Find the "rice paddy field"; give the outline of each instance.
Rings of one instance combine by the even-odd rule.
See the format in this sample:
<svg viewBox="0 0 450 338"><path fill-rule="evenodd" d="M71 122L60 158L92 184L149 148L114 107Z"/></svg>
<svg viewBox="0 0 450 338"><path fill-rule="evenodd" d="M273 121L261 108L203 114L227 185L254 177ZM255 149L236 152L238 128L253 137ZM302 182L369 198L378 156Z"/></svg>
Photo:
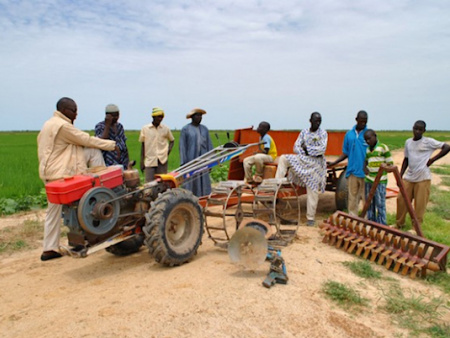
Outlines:
<svg viewBox="0 0 450 338"><path fill-rule="evenodd" d="M37 144L37 139L38 131L31 131L27 132L0 132L0 156L1 160L0 169L0 198L15 198L23 196L35 195L39 194L44 185L39 178L38 169ZM126 133L130 159L135 159L139 165L140 157L140 149L141 145L138 141L139 135L139 131L127 131ZM172 131L175 138L175 144L169 158L169 171L175 169L180 166L179 157L178 142L180 131ZM227 131L211 131L211 137L214 147L227 142ZM94 131L87 131L92 135L94 135ZM229 133L231 139L233 136L233 132Z"/></svg>
<svg viewBox="0 0 450 338"><path fill-rule="evenodd" d="M36 141L38 131L30 131L28 132L0 132L0 198L18 198L18 197L39 195L43 186L38 174L37 146ZM397 149L403 147L405 140L413 135L411 131L381 131L377 133L380 141L387 144L391 150ZM139 131L128 131L126 134L128 139L127 143L130 155L130 159L136 159L139 163L140 155L140 144L138 141ZM178 167L179 163L178 140L180 131L173 131L175 139L175 145L169 159L169 171ZM224 143L228 140L227 133L232 140L234 131L211 131L211 137L214 147ZM427 131L426 136L435 138L442 141L450 141L450 131Z"/></svg>

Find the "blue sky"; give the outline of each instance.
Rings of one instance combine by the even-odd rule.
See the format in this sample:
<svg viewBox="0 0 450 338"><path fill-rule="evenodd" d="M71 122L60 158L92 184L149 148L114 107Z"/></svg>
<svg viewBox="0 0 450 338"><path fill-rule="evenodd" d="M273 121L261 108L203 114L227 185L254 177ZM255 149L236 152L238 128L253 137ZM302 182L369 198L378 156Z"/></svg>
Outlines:
<svg viewBox="0 0 450 338"><path fill-rule="evenodd" d="M450 1L354 1L290 1L223 1L62 1L50 0L12 1L0 0L0 130L38 130L54 111L56 101L63 96L74 98L80 110L75 125L82 129L93 129L96 123L103 119L105 106L113 102L121 108L121 121L127 129L138 129L151 121L151 107L160 106L166 111L165 125L177 130L190 121L184 117L193 107L201 107L208 112L202 122L211 129L232 129L255 126L262 120L270 122L273 129L300 129L308 126L311 112L320 111L325 129L347 129L353 126L357 110L365 109L369 114L369 126L377 130L398 129L411 129L415 119L425 119L428 129L450 130Z"/></svg>

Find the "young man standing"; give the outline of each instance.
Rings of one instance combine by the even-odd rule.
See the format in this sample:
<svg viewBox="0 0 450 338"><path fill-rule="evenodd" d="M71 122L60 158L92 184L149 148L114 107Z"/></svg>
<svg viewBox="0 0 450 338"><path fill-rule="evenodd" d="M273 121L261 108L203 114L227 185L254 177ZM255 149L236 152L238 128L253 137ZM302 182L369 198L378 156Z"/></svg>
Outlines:
<svg viewBox="0 0 450 338"><path fill-rule="evenodd" d="M260 139L259 152L251 156L245 158L243 162L244 169L245 175L245 180L249 183L261 183L264 169L264 164L272 162L276 159L277 155L277 149L275 143L271 137L267 134L270 129L270 123L263 121L258 125L257 131L260 135ZM252 177L252 167L255 166L256 172L254 177Z"/></svg>
<svg viewBox="0 0 450 338"><path fill-rule="evenodd" d="M426 130L426 123L421 120L415 122L413 129L413 138L409 138L405 143L404 158L401 169L401 174L406 193L410 200L414 202L414 207L419 223L423 223L423 219L430 194L431 180L431 172L429 167L437 160L446 155L450 150L450 146L444 142L440 142L432 138L422 137ZM407 211L403 197L399 194L397 200L397 216L396 223L399 228L404 226ZM437 148L442 150L432 158L431 156Z"/></svg>
<svg viewBox="0 0 450 338"><path fill-rule="evenodd" d="M358 216L359 204L360 200L364 198L365 191L364 178L365 180L364 166L366 154L367 144L364 139L364 134L367 129L368 115L366 111L362 110L357 113L356 119L356 125L346 133L343 146L343 153L335 161L326 163L331 167L348 158L348 163L346 171L346 175L348 187L348 210L350 215Z"/></svg>
<svg viewBox="0 0 450 338"><path fill-rule="evenodd" d="M141 171L145 173L145 183L154 180L155 174L165 174L168 170L168 157L174 145L174 138L169 127L161 123L165 115L163 110L157 107L152 110L151 115L153 119L152 123L144 126L141 130L139 138L139 142L141 142L141 158L140 165Z"/></svg>
<svg viewBox="0 0 450 338"><path fill-rule="evenodd" d="M389 166L393 165L393 160L389 148L385 144L378 142L377 136L374 130L368 129L364 135L365 140L368 145L366 156L365 167L364 169L366 174L365 181L365 195L367 199L380 167L383 163ZM367 212L367 218L372 221L385 225L387 224L386 215L386 197L387 173L384 172L377 187L371 203Z"/></svg>

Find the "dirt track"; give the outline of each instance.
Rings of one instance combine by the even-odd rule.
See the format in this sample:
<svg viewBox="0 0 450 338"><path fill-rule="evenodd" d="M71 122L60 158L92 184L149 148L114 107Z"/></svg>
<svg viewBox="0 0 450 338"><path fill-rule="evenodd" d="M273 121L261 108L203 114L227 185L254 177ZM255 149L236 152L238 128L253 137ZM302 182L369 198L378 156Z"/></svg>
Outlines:
<svg viewBox="0 0 450 338"><path fill-rule="evenodd" d="M164 268L155 263L144 247L137 254L121 258L103 251L84 259L63 258L47 262L39 261L40 249L24 252L1 258L0 269L0 335L7 337L101 336L106 337L239 337L365 337L369 336L390 337L401 334L407 335L406 331L393 324L390 317L379 308L384 304L383 293L393 286L426 297L446 297L438 288L400 276L381 267L373 266L387 278L377 282L369 282L353 275L341 262L358 259L322 243L318 229L301 226L295 243L283 249L290 280L287 285L276 285L268 290L261 285L269 269L267 261L256 271L246 271L230 263L227 252L217 248L205 235L197 256L192 262L176 268ZM333 280L350 285L371 301L362 311L350 312L343 310L327 299L320 290L326 280ZM334 209L334 194L326 193L320 197L319 220ZM450 312L446 310L443 319L450 323ZM41 212L36 214L30 213L31 217L43 217ZM11 218L20 227L20 218ZM9 219L1 219L0 224L5 224Z"/></svg>

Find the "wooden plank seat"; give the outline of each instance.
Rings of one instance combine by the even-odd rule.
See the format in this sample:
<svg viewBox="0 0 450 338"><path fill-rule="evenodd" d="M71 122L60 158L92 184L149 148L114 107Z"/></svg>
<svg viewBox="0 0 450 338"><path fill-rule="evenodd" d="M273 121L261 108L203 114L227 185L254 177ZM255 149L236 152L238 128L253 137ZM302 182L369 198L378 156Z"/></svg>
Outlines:
<svg viewBox="0 0 450 338"><path fill-rule="evenodd" d="M274 161L269 163L265 163L264 168L263 175L263 179L274 178L277 170L278 165L278 161L279 157L277 157Z"/></svg>

